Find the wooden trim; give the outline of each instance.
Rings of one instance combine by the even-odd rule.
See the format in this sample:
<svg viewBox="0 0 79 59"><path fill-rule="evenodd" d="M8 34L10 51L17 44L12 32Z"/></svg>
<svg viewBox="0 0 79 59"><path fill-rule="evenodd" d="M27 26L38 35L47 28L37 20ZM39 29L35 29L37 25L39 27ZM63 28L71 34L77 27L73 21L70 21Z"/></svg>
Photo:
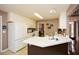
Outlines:
<svg viewBox="0 0 79 59"><path fill-rule="evenodd" d="M79 20L79 16L73 16L75 17L70 17L71 22L72 21L76 21Z"/></svg>

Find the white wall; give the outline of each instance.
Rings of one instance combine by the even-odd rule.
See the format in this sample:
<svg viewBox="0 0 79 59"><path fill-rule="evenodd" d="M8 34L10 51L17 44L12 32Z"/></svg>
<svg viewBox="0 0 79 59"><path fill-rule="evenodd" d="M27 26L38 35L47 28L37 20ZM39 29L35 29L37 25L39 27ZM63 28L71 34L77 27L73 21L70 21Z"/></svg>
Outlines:
<svg viewBox="0 0 79 59"><path fill-rule="evenodd" d="M2 50L2 16L0 16L0 53Z"/></svg>
<svg viewBox="0 0 79 59"><path fill-rule="evenodd" d="M64 29L62 28L66 29L67 27L67 18L66 11L65 13L64 11L60 13L59 22L59 28L61 28Z"/></svg>
<svg viewBox="0 0 79 59"><path fill-rule="evenodd" d="M16 39L19 39L27 36L28 35L27 32L27 28L31 27L35 28L36 26L36 21L30 19L17 14L11 12L9 13L8 14L8 21L13 21L15 23L16 31L15 29L16 33L15 31Z"/></svg>

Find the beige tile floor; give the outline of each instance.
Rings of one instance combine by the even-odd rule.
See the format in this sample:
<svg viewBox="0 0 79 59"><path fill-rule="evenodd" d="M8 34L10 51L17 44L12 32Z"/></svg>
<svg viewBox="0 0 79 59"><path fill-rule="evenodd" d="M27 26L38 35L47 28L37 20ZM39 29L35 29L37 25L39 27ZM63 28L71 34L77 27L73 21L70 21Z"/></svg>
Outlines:
<svg viewBox="0 0 79 59"><path fill-rule="evenodd" d="M28 52L26 51L28 51L26 47L22 49L15 53L9 50L2 53L0 53L0 55L27 55Z"/></svg>

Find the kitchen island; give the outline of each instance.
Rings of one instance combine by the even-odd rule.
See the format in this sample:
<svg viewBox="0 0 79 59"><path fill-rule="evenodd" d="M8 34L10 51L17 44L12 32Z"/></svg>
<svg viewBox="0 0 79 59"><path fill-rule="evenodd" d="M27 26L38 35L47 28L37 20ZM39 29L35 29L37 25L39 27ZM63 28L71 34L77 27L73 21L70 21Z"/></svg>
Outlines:
<svg viewBox="0 0 79 59"><path fill-rule="evenodd" d="M30 38L24 41L24 43L28 44L28 55L67 55L68 53L68 43L72 41L70 38L66 37L54 37L56 38L48 37L33 37L31 38Z"/></svg>

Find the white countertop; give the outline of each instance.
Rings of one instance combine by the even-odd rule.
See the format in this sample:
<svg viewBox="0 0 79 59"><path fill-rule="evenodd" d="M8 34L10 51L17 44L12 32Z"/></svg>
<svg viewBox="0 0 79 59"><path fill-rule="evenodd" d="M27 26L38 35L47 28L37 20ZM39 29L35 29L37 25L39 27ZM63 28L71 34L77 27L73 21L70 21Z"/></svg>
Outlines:
<svg viewBox="0 0 79 59"><path fill-rule="evenodd" d="M56 45L66 43L73 41L69 38L67 37L60 37L56 36L54 37L59 39L56 41L56 39L53 39L51 40L52 37L34 37L27 39L23 41L25 44L28 44L40 47L47 47Z"/></svg>

